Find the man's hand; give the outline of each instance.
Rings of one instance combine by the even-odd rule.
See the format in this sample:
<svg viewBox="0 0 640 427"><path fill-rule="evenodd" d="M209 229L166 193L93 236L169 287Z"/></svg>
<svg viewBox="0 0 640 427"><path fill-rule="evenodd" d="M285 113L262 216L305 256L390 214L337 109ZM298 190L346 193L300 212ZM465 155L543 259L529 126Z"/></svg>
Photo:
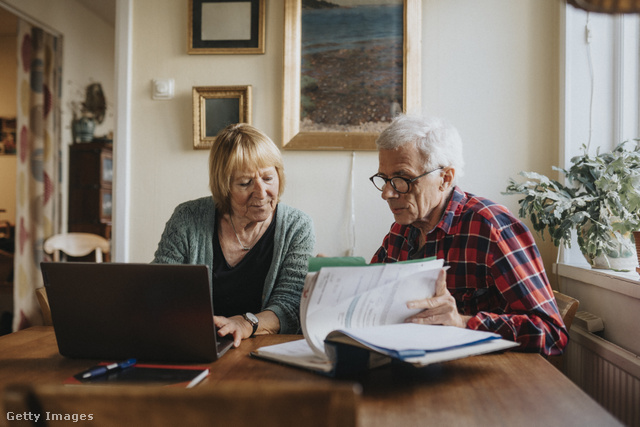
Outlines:
<svg viewBox="0 0 640 427"><path fill-rule="evenodd" d="M455 300L448 290L446 284L446 270L442 269L439 274L436 284L436 291L434 297L411 301L407 302L407 307L411 309L424 309L415 315L404 320L408 323L427 324L455 326L465 328L467 323L471 316L464 316L459 314Z"/></svg>

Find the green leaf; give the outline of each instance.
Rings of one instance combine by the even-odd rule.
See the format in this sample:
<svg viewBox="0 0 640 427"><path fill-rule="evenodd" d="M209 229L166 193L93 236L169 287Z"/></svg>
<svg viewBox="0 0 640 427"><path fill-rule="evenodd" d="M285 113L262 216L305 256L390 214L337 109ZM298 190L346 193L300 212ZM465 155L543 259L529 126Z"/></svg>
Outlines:
<svg viewBox="0 0 640 427"><path fill-rule="evenodd" d="M565 169L554 166L553 170L561 173L570 185L566 185L535 172L519 172L526 181L520 184L510 178L505 194L520 194L526 196L518 202L520 206L519 215L524 218L529 217L534 229L544 237L544 230L548 231L555 245L559 246L563 242L570 246L571 231L576 230L581 251L588 257L592 258L606 250L616 247L613 242L615 234L627 234L640 228L640 139L620 143L612 151L601 153L598 146L595 155L590 155L585 145L581 146L584 154L571 158L571 168Z"/></svg>

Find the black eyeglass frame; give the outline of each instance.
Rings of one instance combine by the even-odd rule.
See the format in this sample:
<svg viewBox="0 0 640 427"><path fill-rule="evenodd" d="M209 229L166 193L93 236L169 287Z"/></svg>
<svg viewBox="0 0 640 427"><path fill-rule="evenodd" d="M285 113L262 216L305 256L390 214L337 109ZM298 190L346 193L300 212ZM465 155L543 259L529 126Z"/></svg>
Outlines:
<svg viewBox="0 0 640 427"><path fill-rule="evenodd" d="M378 173L370 177L369 180L373 183L374 187L380 191L384 191L384 187L390 182L392 187L396 192L400 194L404 194L408 193L411 189L411 184L420 178L425 176L436 171L444 169L442 166L435 169L426 172L414 178L410 179L399 176L394 176L390 178L386 178ZM394 179L400 179L406 182L407 186L408 187L406 191L402 191L398 190L393 182ZM384 179L385 183L382 188L378 187L374 181L375 178L379 178Z"/></svg>

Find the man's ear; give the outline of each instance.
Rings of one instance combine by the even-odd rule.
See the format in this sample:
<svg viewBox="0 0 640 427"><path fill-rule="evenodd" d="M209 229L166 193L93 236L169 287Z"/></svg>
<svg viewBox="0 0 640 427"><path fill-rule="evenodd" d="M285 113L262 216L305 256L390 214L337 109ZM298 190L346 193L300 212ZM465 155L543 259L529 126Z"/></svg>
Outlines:
<svg viewBox="0 0 640 427"><path fill-rule="evenodd" d="M447 167L443 169L443 172L441 176L442 178L442 182L440 188L442 191L446 191L451 189L453 186L453 184L455 176L455 168L451 167Z"/></svg>

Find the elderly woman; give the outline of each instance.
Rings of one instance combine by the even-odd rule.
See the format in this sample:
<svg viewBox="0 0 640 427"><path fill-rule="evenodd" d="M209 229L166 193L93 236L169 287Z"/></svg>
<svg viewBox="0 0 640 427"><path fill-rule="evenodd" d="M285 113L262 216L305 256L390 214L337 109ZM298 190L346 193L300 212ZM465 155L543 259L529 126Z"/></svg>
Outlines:
<svg viewBox="0 0 640 427"><path fill-rule="evenodd" d="M209 164L209 180L212 197L205 197L180 204L167 223L155 254L154 263L207 264L212 272L214 320L221 336L232 334L236 348L242 340L257 334L297 333L299 329L299 304L309 258L315 243L312 221L305 213L278 202L285 185L282 157L279 150L268 136L248 124L233 124L220 131L210 151Z"/></svg>
<svg viewBox="0 0 640 427"><path fill-rule="evenodd" d="M550 355L561 354L568 341L568 335L560 315L536 244L527 227L504 207L484 198L467 193L456 185L456 178L461 175L463 163L461 139L456 129L439 119L400 115L376 140L379 151L379 170L370 180L381 192L396 220L371 263L385 263L432 257L444 259L449 269L440 273L434 297L408 302L409 307L423 310L406 321L422 324L441 324L495 332L507 339L520 343L520 349Z"/></svg>

